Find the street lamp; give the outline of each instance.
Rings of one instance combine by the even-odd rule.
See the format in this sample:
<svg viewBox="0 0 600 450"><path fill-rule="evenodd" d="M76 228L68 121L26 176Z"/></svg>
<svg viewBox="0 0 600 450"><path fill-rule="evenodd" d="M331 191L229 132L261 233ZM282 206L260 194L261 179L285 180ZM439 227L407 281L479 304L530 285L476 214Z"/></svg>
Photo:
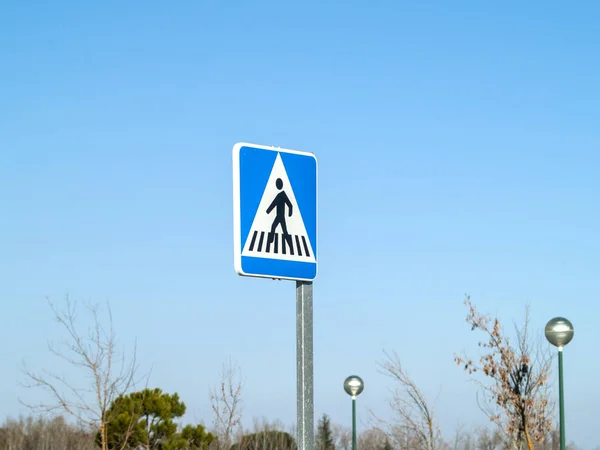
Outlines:
<svg viewBox="0 0 600 450"><path fill-rule="evenodd" d="M566 441L565 436L564 402L563 381L563 349L572 339L574 335L574 327L570 321L562 317L555 317L548 322L545 328L545 336L550 343L558 348L559 374L559 404L560 426L560 450L565 450Z"/></svg>
<svg viewBox="0 0 600 450"><path fill-rule="evenodd" d="M356 438L356 396L360 394L364 390L364 385L363 381L360 377L355 375L351 375L345 379L344 384L344 389L352 398L352 449L355 450L357 449Z"/></svg>

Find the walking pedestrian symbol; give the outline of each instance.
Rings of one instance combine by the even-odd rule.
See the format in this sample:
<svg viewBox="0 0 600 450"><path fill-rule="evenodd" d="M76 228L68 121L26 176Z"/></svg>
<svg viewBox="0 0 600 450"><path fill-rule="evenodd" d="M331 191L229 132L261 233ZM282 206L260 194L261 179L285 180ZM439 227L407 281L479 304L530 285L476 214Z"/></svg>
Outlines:
<svg viewBox="0 0 600 450"><path fill-rule="evenodd" d="M294 192L280 154L278 153L266 185L264 191L242 251L243 256L303 262L316 262L314 254Z"/></svg>
<svg viewBox="0 0 600 450"><path fill-rule="evenodd" d="M287 230L285 216L285 206L287 205L289 209L289 216L291 216L293 212L293 206L285 192L286 191L281 191L275 198L267 210L268 215L273 209L277 206L276 215L271 228L271 234L275 234L274 233L278 225L281 225L282 230L285 236L287 234ZM276 183L275 182L277 189L282 190L283 186L283 182L281 178L277 178Z"/></svg>

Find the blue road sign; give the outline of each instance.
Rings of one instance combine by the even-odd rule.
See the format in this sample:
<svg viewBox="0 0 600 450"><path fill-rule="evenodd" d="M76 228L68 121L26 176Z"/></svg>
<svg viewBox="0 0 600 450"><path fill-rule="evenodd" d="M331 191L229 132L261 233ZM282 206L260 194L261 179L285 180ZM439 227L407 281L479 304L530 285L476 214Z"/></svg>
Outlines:
<svg viewBox="0 0 600 450"><path fill-rule="evenodd" d="M238 275L278 279L312 281L317 275L317 159L312 153L253 144L239 143L233 146L234 243L234 266Z"/></svg>

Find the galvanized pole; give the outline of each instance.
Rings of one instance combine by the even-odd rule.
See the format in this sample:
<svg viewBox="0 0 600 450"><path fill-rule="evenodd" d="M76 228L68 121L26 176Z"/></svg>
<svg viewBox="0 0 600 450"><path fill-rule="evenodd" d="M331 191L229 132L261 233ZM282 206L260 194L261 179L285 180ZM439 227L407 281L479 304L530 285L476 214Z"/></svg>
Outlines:
<svg viewBox="0 0 600 450"><path fill-rule="evenodd" d="M565 450L566 446L565 428L564 399L563 376L563 348L559 346L558 351L559 375L559 405L560 427L560 450Z"/></svg>
<svg viewBox="0 0 600 450"><path fill-rule="evenodd" d="M357 446L356 425L356 397L352 395L352 448L353 450L357 450Z"/></svg>
<svg viewBox="0 0 600 450"><path fill-rule="evenodd" d="M297 450L314 450L314 404L313 381L313 287L312 282L296 281L296 297L297 309L296 314L297 348Z"/></svg>

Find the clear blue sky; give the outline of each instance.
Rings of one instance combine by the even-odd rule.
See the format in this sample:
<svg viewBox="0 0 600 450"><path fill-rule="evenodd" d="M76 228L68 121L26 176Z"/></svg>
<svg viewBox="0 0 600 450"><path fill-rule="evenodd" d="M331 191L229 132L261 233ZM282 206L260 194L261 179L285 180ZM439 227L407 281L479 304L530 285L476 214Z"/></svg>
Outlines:
<svg viewBox="0 0 600 450"><path fill-rule="evenodd" d="M0 306L1 326L0 416L22 413L17 397L33 398L34 394L19 387L21 360L38 369L54 364L46 349L46 340L61 338L44 298L60 301L68 293L76 300L110 301L122 344L129 346L137 336L141 368L153 367L152 384L179 393L188 405L189 419L210 422L208 387L217 383L221 363L230 356L241 366L245 380L245 421L260 415L290 423L295 421L295 284L238 277L233 269L231 148L239 140L315 152L319 162L319 274L315 284L315 414L330 413L334 422L349 424L350 400L341 387L345 376L355 372L365 378L366 388L359 400L359 415L366 420L368 406L386 416L386 397L393 384L376 371L384 350L397 351L409 372L436 405L443 431L450 438L457 423L487 423L475 403L475 388L453 361L453 353L464 349L477 356L476 336L465 323L464 293L485 311L499 315L507 324L522 317L526 302L532 305L533 327L541 331L548 318L561 314L571 319L577 331L565 354L567 438L588 449L600 444L595 419L600 398L598 337L600 249L599 32L600 5L595 2L417 2L325 2L156 1L52 2L8 0L0 8Z"/></svg>

